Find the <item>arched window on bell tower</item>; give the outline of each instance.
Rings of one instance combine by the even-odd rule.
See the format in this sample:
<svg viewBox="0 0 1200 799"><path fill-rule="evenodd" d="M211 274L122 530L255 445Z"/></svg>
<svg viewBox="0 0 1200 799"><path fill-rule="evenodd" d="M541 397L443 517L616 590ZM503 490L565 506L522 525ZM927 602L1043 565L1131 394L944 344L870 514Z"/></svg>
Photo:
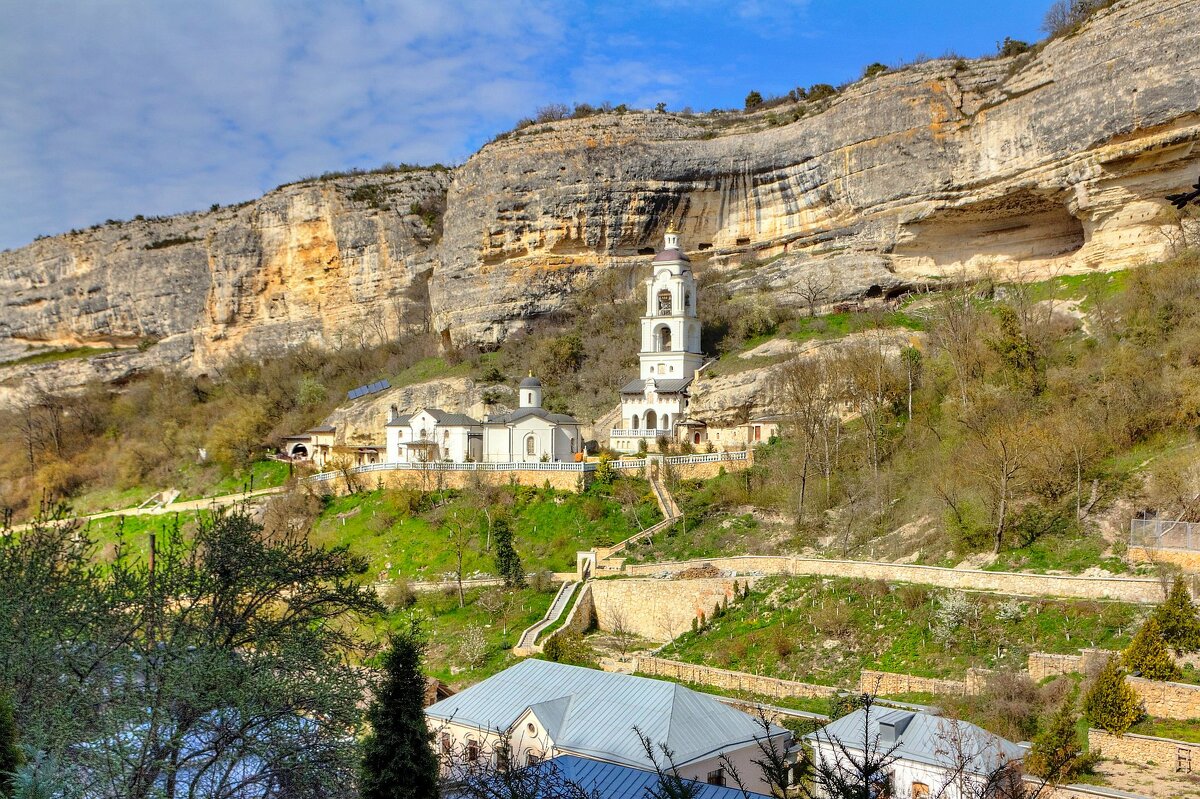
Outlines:
<svg viewBox="0 0 1200 799"><path fill-rule="evenodd" d="M672 296L670 290L666 289L661 289L657 295L657 315L670 315L672 312Z"/></svg>

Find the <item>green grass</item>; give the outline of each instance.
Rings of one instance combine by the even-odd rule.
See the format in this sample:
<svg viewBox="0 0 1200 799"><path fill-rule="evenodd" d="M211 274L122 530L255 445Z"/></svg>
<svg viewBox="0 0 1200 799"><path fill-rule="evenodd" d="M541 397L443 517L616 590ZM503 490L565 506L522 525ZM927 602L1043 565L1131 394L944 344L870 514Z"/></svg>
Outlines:
<svg viewBox="0 0 1200 799"><path fill-rule="evenodd" d="M1137 607L1118 603L1058 600L1030 600L1019 603L1024 617L1006 622L997 615L1006 598L983 594L969 595L980 613L977 622L954 631L948 642L938 641L931 629L936 626L937 597L949 592L914 586L890 586L880 581L811 578L765 579L749 599L737 604L705 631L684 634L663 656L718 667L816 683L852 687L863 668L941 678L962 678L970 667L1024 669L1029 652L1073 653L1085 647L1121 649L1129 642L1129 628L1138 615Z"/></svg>
<svg viewBox="0 0 1200 799"><path fill-rule="evenodd" d="M1136 724L1130 729L1130 733L1185 741L1195 743L1200 743L1200 718L1188 721L1148 717Z"/></svg>
<svg viewBox="0 0 1200 799"><path fill-rule="evenodd" d="M312 541L324 545L345 544L369 559L373 572L388 571L391 576L401 575L414 580L438 579L456 568L454 553L448 545L448 529L439 519L476 518L470 546L464 557L464 572L468 575L492 574L492 553L486 550L486 520L471 504L470 499L457 492L431 496L423 508L414 509L414 491L377 490L333 498L313 529ZM618 503L603 494L591 491L585 494L524 487L504 487L501 500L507 506L517 549L527 572L542 570L565 571L574 569L576 551L615 543L635 533L640 529ZM657 519L657 512L644 484L644 496L636 511L647 525Z"/></svg>
<svg viewBox="0 0 1200 799"><path fill-rule="evenodd" d="M1103 555L1108 548L1107 542L1095 536L1046 536L1027 546L1002 552L993 563L984 568L990 571L1023 571L1036 573L1059 572L1078 574L1096 566L1116 574L1132 572L1128 563L1121 558Z"/></svg>
<svg viewBox="0 0 1200 799"><path fill-rule="evenodd" d="M522 631L543 617L552 601L555 592L540 592L529 588L515 592L516 607L507 620L507 633L501 622L479 606L478 599L485 589L476 589L467 593L467 605L459 609L457 593L430 592L419 594L414 609L425 621L423 625L428 641L426 660L426 673L453 686L465 687L513 665L521 659L511 655L511 647L515 645ZM467 666L461 657L460 646L465 631L472 626L481 628L488 643L485 661L478 667ZM384 627L397 628L408 618L409 610L387 616Z"/></svg>
<svg viewBox="0 0 1200 799"><path fill-rule="evenodd" d="M927 321L920 316L900 309L876 314L865 312L840 312L812 318L805 317L795 320L792 324L793 329L787 334L790 339L801 342L817 339L839 338L874 328L889 329L906 329L916 331L921 331L927 329Z"/></svg>
<svg viewBox="0 0 1200 799"><path fill-rule="evenodd" d="M27 365L45 363L78 358L84 358L99 354L117 351L120 348L99 348L84 346L78 347L58 348L36 352L16 359L0 362L0 366L6 366Z"/></svg>
<svg viewBox="0 0 1200 799"><path fill-rule="evenodd" d="M410 385L436 379L441 379L470 376L471 371L471 364L465 360L455 365L451 365L442 357L427 357L415 363L392 377L389 382L394 387Z"/></svg>
<svg viewBox="0 0 1200 799"><path fill-rule="evenodd" d="M289 464L273 460L261 460L253 463L248 470L240 470L231 474L227 474L203 487L199 493L181 496L177 501L186 501L211 497L216 497L243 492L251 489L256 490L284 485L290 477Z"/></svg>
<svg viewBox="0 0 1200 799"><path fill-rule="evenodd" d="M1117 295L1125 289L1131 272L1127 269L1115 272L1095 273L1063 276L1029 284L1026 288L1029 298L1034 301L1081 299L1080 308L1086 312L1094 308L1097 301Z"/></svg>

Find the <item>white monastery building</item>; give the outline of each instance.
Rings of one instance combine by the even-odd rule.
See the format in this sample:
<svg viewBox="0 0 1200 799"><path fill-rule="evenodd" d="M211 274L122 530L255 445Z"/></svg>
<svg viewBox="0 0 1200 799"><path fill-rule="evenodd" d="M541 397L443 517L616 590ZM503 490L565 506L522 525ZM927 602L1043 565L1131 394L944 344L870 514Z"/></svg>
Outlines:
<svg viewBox="0 0 1200 799"><path fill-rule="evenodd" d="M540 380L530 375L519 384L519 407L510 413L488 416L483 422L466 415L429 408L403 415L394 405L385 426L386 438L384 463L472 462L501 463L573 461L582 450L580 423L571 416L549 412L542 407L542 386Z"/></svg>
<svg viewBox="0 0 1200 799"><path fill-rule="evenodd" d="M689 400L689 388L704 360L701 350L701 328L696 309L696 287L689 258L680 248L678 232L671 228L665 235L664 249L654 257L646 284L645 315L641 317L640 377L625 385L620 391L622 426L612 430L609 440L613 449L626 452L637 450L641 441L677 437L676 431L686 419Z"/></svg>

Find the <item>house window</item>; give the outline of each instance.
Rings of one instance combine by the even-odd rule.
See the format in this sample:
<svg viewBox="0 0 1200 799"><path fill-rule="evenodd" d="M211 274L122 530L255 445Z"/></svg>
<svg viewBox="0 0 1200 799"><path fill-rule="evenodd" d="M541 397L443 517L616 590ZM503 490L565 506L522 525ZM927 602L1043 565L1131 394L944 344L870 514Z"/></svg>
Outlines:
<svg viewBox="0 0 1200 799"><path fill-rule="evenodd" d="M440 738L440 743L441 753L444 755L449 755L452 750L452 740L450 734L447 732L442 732Z"/></svg>
<svg viewBox="0 0 1200 799"><path fill-rule="evenodd" d="M663 414L660 424L662 429L666 430L670 429L669 422L669 414Z"/></svg>
<svg viewBox="0 0 1200 799"><path fill-rule="evenodd" d="M480 752L479 743L474 740L468 740L467 745L467 761L473 763L478 761L480 757Z"/></svg>
<svg viewBox="0 0 1200 799"><path fill-rule="evenodd" d="M920 782L914 782L912 786L911 799L928 799L930 792L929 786Z"/></svg>
<svg viewBox="0 0 1200 799"><path fill-rule="evenodd" d="M528 391L527 396L527 404L533 405L533 393Z"/></svg>
<svg viewBox="0 0 1200 799"><path fill-rule="evenodd" d="M536 444L534 436L528 436L526 439L526 455L532 456L536 454L535 450Z"/></svg>
<svg viewBox="0 0 1200 799"><path fill-rule="evenodd" d="M701 435L698 431L693 434L693 444L701 444Z"/></svg>
<svg viewBox="0 0 1200 799"><path fill-rule="evenodd" d="M531 750L527 752L526 759L526 765L531 767L541 763L541 756Z"/></svg>
<svg viewBox="0 0 1200 799"><path fill-rule="evenodd" d="M631 415L631 430L639 430L639 418L637 414Z"/></svg>
<svg viewBox="0 0 1200 799"><path fill-rule="evenodd" d="M761 441L761 426L754 426L754 441Z"/></svg>
<svg viewBox="0 0 1200 799"><path fill-rule="evenodd" d="M726 786L726 780L724 768L720 768L714 771L708 772L706 779L706 782L711 785L722 786Z"/></svg>

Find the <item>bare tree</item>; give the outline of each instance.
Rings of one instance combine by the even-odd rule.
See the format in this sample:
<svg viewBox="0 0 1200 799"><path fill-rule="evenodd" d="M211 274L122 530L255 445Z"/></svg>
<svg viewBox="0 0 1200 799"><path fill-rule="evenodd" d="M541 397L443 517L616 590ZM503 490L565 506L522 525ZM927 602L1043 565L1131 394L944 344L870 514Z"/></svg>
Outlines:
<svg viewBox="0 0 1200 799"><path fill-rule="evenodd" d="M465 596L463 587L464 567L464 558L474 538L475 528L475 521L456 512L443 522L447 532L447 542L455 558L455 574L460 608L465 607Z"/></svg>
<svg viewBox="0 0 1200 799"><path fill-rule="evenodd" d="M1002 547L1010 505L1016 490L1023 484L1032 449L1036 444L1033 426L1023 406L1015 397L985 395L958 420L973 440L972 457L968 459L969 466L985 483L991 498L992 516L995 527L993 552L999 553Z"/></svg>
<svg viewBox="0 0 1200 799"><path fill-rule="evenodd" d="M777 732L765 710L761 707L757 709L756 721L762 732L754 734L754 741L759 754L751 758L751 763L758 769L762 781L768 788L772 797L783 799L789 795L789 790L795 781L796 765L788 750L793 736ZM719 761L745 799L752 799L750 789L733 760L726 754L722 754ZM761 790L756 789L752 793L761 794ZM805 764L800 763L801 770Z"/></svg>
<svg viewBox="0 0 1200 799"><path fill-rule="evenodd" d="M834 405L824 358L797 358L785 365L778 374L778 389L789 424L801 449L801 460L799 472L799 498L797 506L798 520L804 519L809 471L815 453L818 434L824 429Z"/></svg>
<svg viewBox="0 0 1200 799"><path fill-rule="evenodd" d="M832 271L810 268L805 271L789 293L793 294L800 298L807 308L809 318L815 317L817 308L830 300L834 283Z"/></svg>
<svg viewBox="0 0 1200 799"><path fill-rule="evenodd" d="M702 788L701 784L681 776L674 758L674 752L664 743L654 744L648 736L635 726L634 731L638 737L658 779L657 784L645 790L647 799L693 799L698 796Z"/></svg>

